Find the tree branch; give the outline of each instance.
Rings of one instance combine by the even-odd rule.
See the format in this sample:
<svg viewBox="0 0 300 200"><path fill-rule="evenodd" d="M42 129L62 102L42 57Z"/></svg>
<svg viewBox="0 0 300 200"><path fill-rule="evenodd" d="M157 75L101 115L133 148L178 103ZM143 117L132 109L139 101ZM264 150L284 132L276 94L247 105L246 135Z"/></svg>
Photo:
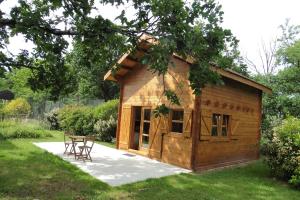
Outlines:
<svg viewBox="0 0 300 200"><path fill-rule="evenodd" d="M34 26L46 32L54 35L59 36L67 35L74 36L79 34L78 32L70 29L68 30L62 30L54 28L43 26L36 23L31 25ZM3 18L1 19L0 20L0 28L8 27L13 28L18 24L23 25L23 24L16 21L12 19L7 19ZM23 26L26 27L26 25Z"/></svg>

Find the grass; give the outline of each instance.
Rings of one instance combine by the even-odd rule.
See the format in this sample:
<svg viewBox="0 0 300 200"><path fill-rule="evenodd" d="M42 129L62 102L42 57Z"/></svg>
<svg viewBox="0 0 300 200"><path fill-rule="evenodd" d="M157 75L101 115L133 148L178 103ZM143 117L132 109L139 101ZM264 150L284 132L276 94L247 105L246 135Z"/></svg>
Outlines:
<svg viewBox="0 0 300 200"><path fill-rule="evenodd" d="M53 131L48 130L44 125L39 122L35 120L31 120L30 122L26 121L25 121L3 120L5 121L0 121L0 139L24 138L35 138L52 137L52 135Z"/></svg>
<svg viewBox="0 0 300 200"><path fill-rule="evenodd" d="M299 199L300 192L283 183L271 178L270 173L261 160L247 166L217 171L213 171L202 174L184 174L171 176L158 179L150 179L140 182L117 187L111 187L101 181L97 180L65 161L34 146L31 142L48 141L62 141L62 134L55 132L52 138L26 139L12 139L0 141L0 199L35 199L129 199L203 199L207 200L212 199L281 199Z"/></svg>

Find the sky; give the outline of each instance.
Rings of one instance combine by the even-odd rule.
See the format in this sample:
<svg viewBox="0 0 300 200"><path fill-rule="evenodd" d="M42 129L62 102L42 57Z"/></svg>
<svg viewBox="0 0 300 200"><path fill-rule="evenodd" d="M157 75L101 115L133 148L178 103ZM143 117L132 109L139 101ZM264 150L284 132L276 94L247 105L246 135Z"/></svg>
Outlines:
<svg viewBox="0 0 300 200"><path fill-rule="evenodd" d="M299 10L300 6L300 0L216 0L222 5L224 13L224 20L223 27L230 29L240 42L239 47L242 56L246 56L251 60L258 65L260 65L259 53L258 52L263 40L266 44L267 43L273 40L280 35L279 25L283 24L286 19L290 19L290 24L300 25L300 14ZM98 11L104 17L113 20L121 12L122 8L117 8L109 6L98 5ZM20 49L29 49L33 46L29 43L26 43L21 36L12 39L11 41L10 50L15 53ZM8 10L15 4L16 0L10 0L0 4L0 9ZM133 13L130 7L126 6L128 15Z"/></svg>

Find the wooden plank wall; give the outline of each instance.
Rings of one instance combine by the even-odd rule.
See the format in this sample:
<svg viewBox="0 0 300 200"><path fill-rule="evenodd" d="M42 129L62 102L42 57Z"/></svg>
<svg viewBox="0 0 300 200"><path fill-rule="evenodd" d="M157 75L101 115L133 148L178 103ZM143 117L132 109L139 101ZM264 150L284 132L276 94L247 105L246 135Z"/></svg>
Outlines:
<svg viewBox="0 0 300 200"><path fill-rule="evenodd" d="M220 166L237 161L256 159L259 151L259 141L261 106L260 102L261 98L261 91L228 79L224 79L225 85L219 86L209 86L204 89L201 96L201 126L199 144L197 145L195 167L197 169L213 167L214 166ZM218 138L210 136L212 117L212 113L228 114L231 118L229 126L230 132L229 137L222 138Z"/></svg>
<svg viewBox="0 0 300 200"><path fill-rule="evenodd" d="M150 106L154 109L159 104L165 103L167 106L169 103L163 95L163 78L156 75L146 69L146 67L140 67L133 70L125 76L124 81L122 112L120 130L119 147L122 149L129 149L129 137L131 122L130 123L131 115L131 106ZM180 166L190 168L191 148L191 139L190 134L186 133L182 134L178 134L170 133L168 120L167 116L162 119L152 117L151 121L150 140L150 144L149 157ZM181 100L181 106L169 106L172 108L181 108L191 113L194 105L194 96L189 86L188 76L189 66L187 63L172 57L172 61L176 67L171 64L169 66L169 72L165 77L165 81L166 89L175 90Z"/></svg>

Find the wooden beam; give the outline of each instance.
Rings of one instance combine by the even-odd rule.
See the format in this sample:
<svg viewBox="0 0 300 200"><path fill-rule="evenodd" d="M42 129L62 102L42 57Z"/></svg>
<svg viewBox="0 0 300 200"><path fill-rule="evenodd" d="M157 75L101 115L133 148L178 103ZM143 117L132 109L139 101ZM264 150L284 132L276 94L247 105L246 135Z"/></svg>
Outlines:
<svg viewBox="0 0 300 200"><path fill-rule="evenodd" d="M118 121L116 133L116 148L119 149L119 145L120 131L121 122L122 110L123 95L124 87L123 80L119 79L120 87L120 96L119 100L118 113Z"/></svg>
<svg viewBox="0 0 300 200"><path fill-rule="evenodd" d="M258 146L257 159L259 159L260 155L260 149L259 151L260 147L261 133L262 117L262 92L260 92L259 95L259 101L258 116L258 129L257 138L258 142L257 140Z"/></svg>
<svg viewBox="0 0 300 200"><path fill-rule="evenodd" d="M118 62L120 65L125 65L126 66L133 67L137 65L138 64L140 63L134 59L130 58L130 56L129 56L121 62L120 63Z"/></svg>
<svg viewBox="0 0 300 200"><path fill-rule="evenodd" d="M120 67L129 71L133 70L135 68L125 65L121 65Z"/></svg>
<svg viewBox="0 0 300 200"><path fill-rule="evenodd" d="M192 126L192 141L191 158L191 164L190 168L195 171L196 169L196 155L199 142L199 136L201 124L201 96L195 96L194 107L193 117Z"/></svg>
<svg viewBox="0 0 300 200"><path fill-rule="evenodd" d="M268 94L270 94L272 93L272 89L269 88L248 78L241 75L235 72L230 71L222 69L217 67L213 67L212 70L215 71L220 74L220 75L228 78L245 84L258 89Z"/></svg>

